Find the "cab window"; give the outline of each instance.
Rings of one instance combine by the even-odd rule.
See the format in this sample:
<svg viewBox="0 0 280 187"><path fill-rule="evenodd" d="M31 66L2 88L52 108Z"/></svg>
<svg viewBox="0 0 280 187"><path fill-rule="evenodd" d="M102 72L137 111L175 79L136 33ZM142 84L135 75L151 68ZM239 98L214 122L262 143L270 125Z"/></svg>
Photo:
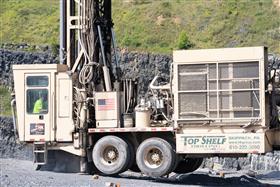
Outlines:
<svg viewBox="0 0 280 187"><path fill-rule="evenodd" d="M27 113L32 114L47 114L48 112L48 90L46 89L28 89L27 92Z"/></svg>
<svg viewBox="0 0 280 187"><path fill-rule="evenodd" d="M27 76L26 81L27 88L26 93L26 104L27 102L26 108L27 106L26 110L28 114L47 114L48 112L48 91L47 87L49 86L49 80L48 76L44 75L35 75L33 76Z"/></svg>
<svg viewBox="0 0 280 187"><path fill-rule="evenodd" d="M47 87L49 83L48 78L48 76L28 76L27 79L27 86L32 87Z"/></svg>

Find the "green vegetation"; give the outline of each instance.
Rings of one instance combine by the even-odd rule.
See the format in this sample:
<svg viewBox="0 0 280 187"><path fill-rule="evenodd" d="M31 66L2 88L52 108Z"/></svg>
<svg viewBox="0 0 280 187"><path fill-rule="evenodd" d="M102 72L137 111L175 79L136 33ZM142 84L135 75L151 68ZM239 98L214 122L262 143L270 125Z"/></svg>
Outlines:
<svg viewBox="0 0 280 187"><path fill-rule="evenodd" d="M0 2L0 22L1 28L0 37L1 43L18 43L41 44L45 44L54 45L58 43L59 37L59 0L5 0Z"/></svg>
<svg viewBox="0 0 280 187"><path fill-rule="evenodd" d="M194 46L193 45L191 42L190 42L186 32L184 31L182 31L179 36L177 46L178 49L188 49Z"/></svg>
<svg viewBox="0 0 280 187"><path fill-rule="evenodd" d="M209 1L199 0L113 0L113 17L119 46L137 50L161 53L170 53L178 47L179 34L183 32L187 33L188 39L193 44L192 48L206 48L227 47L250 46L267 45L271 52L280 53L280 8L273 4L273 0L211 0ZM1 2L0 10L1 29L0 36L1 42L10 42L38 44L47 44L54 45L58 43L59 29L59 0L6 0Z"/></svg>
<svg viewBox="0 0 280 187"><path fill-rule="evenodd" d="M11 100L11 96L10 93L7 88L5 88L2 86L0 86L0 116L11 116L11 108L10 104Z"/></svg>

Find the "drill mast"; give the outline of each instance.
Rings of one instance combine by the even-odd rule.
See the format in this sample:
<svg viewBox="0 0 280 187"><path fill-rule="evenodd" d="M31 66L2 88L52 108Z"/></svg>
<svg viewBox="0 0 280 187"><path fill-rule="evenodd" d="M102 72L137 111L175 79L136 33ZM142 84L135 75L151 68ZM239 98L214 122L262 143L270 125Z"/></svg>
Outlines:
<svg viewBox="0 0 280 187"><path fill-rule="evenodd" d="M113 87L112 83L117 77L113 75L112 64L112 57L111 52L112 36L114 36L113 27L111 5L111 0L62 0L61 5L61 49L63 58L61 58L61 63L67 64L72 73L77 73L79 78L79 83L82 88L90 89L89 91L95 90L102 91L112 91Z"/></svg>

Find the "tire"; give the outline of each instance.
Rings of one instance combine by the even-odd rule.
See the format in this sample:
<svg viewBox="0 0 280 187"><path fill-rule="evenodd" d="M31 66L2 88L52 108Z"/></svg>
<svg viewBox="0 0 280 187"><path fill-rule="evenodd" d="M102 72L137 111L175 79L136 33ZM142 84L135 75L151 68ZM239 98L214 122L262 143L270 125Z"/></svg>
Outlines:
<svg viewBox="0 0 280 187"><path fill-rule="evenodd" d="M98 140L93 149L92 154L93 161L96 167L99 171L105 175L116 175L123 172L128 169L129 164L131 161L131 152L128 144L122 139L118 137L114 136L106 136Z"/></svg>
<svg viewBox="0 0 280 187"><path fill-rule="evenodd" d="M175 163L176 165L176 155L172 145L165 140L160 138L150 138L141 143L137 150L136 157L136 161L139 168L142 172L148 176L155 177L160 177L168 174L173 171L174 165Z"/></svg>
<svg viewBox="0 0 280 187"><path fill-rule="evenodd" d="M189 173L194 171L198 169L201 165L203 161L203 158L185 158L187 159L182 159L179 163L177 167L174 171L175 173L180 174Z"/></svg>
<svg viewBox="0 0 280 187"><path fill-rule="evenodd" d="M125 171L133 167L134 164L135 166L136 162L136 153L135 148L132 143L128 140L126 140L126 142L128 145L130 153L130 159L128 163L128 166L123 170Z"/></svg>
<svg viewBox="0 0 280 187"><path fill-rule="evenodd" d="M43 166L35 163L33 165L33 170L38 171L40 171L42 167Z"/></svg>
<svg viewBox="0 0 280 187"><path fill-rule="evenodd" d="M193 171L197 170L202 164L204 160L203 158L197 158L197 160L196 164L193 169Z"/></svg>
<svg viewBox="0 0 280 187"><path fill-rule="evenodd" d="M174 151L175 162L174 162L173 166L169 172L170 173L174 171L177 167L177 165L178 165L180 160L178 154L177 156L175 149L176 151L176 145L174 141L173 140L169 140L170 145L171 144Z"/></svg>
<svg viewBox="0 0 280 187"><path fill-rule="evenodd" d="M141 172L141 171L135 162L129 169L130 170L133 172L137 172L137 173Z"/></svg>
<svg viewBox="0 0 280 187"><path fill-rule="evenodd" d="M87 173L91 175L96 174L100 173L99 172L99 170L98 170L93 162L88 162L87 167Z"/></svg>
<svg viewBox="0 0 280 187"><path fill-rule="evenodd" d="M136 160L136 151L135 146L133 146L128 140L127 142L130 148L131 152L131 163L129 163L129 165L128 169L134 172L140 172L140 170L137 165Z"/></svg>

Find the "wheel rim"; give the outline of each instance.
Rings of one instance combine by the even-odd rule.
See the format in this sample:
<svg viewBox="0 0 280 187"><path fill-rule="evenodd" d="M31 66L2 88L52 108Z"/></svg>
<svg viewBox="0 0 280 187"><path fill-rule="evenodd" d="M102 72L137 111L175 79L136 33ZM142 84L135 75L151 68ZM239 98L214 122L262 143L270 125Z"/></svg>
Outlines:
<svg viewBox="0 0 280 187"><path fill-rule="evenodd" d="M102 161L104 164L109 165L113 165L117 163L119 157L119 153L117 149L113 146L107 146L101 153L102 159L103 157Z"/></svg>
<svg viewBox="0 0 280 187"><path fill-rule="evenodd" d="M144 157L144 161L147 166L151 168L157 168L161 166L163 162L164 158L163 160L163 155L162 151L158 148L156 147L155 147L148 149L145 153Z"/></svg>

